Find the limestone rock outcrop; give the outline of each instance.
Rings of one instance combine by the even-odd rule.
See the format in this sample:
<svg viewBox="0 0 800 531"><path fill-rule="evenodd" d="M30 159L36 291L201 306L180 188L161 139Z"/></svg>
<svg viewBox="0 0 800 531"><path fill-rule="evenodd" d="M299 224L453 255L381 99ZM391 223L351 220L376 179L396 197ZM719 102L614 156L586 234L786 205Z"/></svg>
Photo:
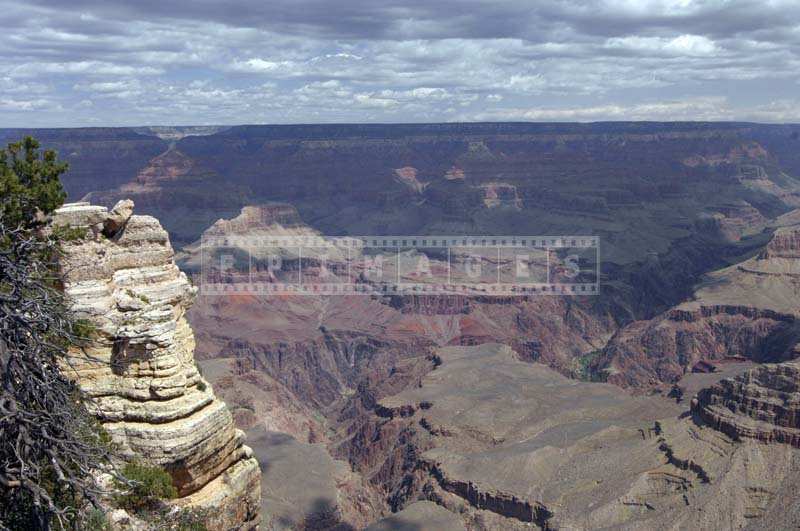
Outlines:
<svg viewBox="0 0 800 531"><path fill-rule="evenodd" d="M89 406L126 457L165 468L171 475L180 497L175 504L210 509L209 530L250 530L258 527L260 496L260 467L244 441L244 434L234 426L231 414L199 372L194 360L194 334L185 317L197 291L174 263L169 237L156 218L132 214L133 202L121 202L109 213L106 208L82 203L68 204L55 212L53 224L86 229L86 236L66 243L60 265L64 290L74 312L95 326L97 339L86 351L74 351L68 361L69 370L90 399Z"/></svg>
<svg viewBox="0 0 800 531"><path fill-rule="evenodd" d="M800 365L796 361L772 365L764 365L750 370L736 377L724 379L711 387L701 390L692 402L693 411L713 427L736 439L749 438L767 442L776 442L788 444L800 448Z"/></svg>
<svg viewBox="0 0 800 531"><path fill-rule="evenodd" d="M781 227L774 233L773 237L764 250L758 257L761 260L766 260L772 258L778 258L793 259L800 258L800 229L796 226Z"/></svg>
<svg viewBox="0 0 800 531"><path fill-rule="evenodd" d="M121 230L133 214L134 203L129 199L118 201L109 213L108 217L104 221L104 234L109 237L114 235Z"/></svg>

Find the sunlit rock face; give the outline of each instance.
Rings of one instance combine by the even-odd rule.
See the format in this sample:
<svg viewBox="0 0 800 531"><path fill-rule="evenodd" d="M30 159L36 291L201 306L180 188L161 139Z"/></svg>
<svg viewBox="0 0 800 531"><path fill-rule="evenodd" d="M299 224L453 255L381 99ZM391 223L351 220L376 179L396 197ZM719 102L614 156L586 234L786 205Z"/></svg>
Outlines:
<svg viewBox="0 0 800 531"><path fill-rule="evenodd" d="M234 427L230 412L198 371L194 359L195 335L184 317L197 291L175 264L168 236L155 217L132 215L134 205L122 201L112 211L85 203L67 204L55 213L54 224L86 229L86 235L65 243L61 266L64 289L75 315L90 321L97 328L97 341L89 350L72 352L68 367L90 399L89 406L126 457L162 467L170 473L181 497L176 504L212 509L209 530L254 529L258 525L260 490L260 469L249 448L244 445L244 433Z"/></svg>

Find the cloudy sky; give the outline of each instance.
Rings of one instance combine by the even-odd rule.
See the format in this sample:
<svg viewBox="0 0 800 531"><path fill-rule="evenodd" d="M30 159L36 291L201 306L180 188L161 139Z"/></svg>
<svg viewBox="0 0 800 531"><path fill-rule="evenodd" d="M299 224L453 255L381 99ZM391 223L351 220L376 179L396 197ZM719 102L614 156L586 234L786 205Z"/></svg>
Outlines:
<svg viewBox="0 0 800 531"><path fill-rule="evenodd" d="M800 0L785 0L127 0L0 0L0 126L187 125L256 123L488 121L707 120L800 121Z"/></svg>

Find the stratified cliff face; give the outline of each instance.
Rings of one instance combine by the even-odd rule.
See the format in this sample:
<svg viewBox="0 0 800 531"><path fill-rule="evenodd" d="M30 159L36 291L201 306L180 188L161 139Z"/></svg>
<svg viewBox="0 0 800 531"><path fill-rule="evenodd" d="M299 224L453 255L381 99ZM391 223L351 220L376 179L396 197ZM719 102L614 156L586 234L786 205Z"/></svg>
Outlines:
<svg viewBox="0 0 800 531"><path fill-rule="evenodd" d="M606 381L625 387L633 387L676 382L699 362L749 359L760 362L785 360L792 356L794 344L798 339L796 318L792 315L743 305L710 305L692 309L673 309L652 320L633 323L619 331L597 359L593 372L604 372Z"/></svg>
<svg viewBox="0 0 800 531"><path fill-rule="evenodd" d="M181 497L177 505L208 508L213 511L207 525L212 530L253 529L258 525L260 494L260 470L225 404L216 398L210 386L198 372L194 359L194 335L184 316L196 291L175 264L167 233L154 217L132 215L133 203L121 201L112 211L83 203L65 205L55 213L54 224L86 228L87 236L66 244L61 264L65 292L76 314L97 326L98 342L86 352L74 352L70 365L76 379L91 399L89 406L127 457L167 469Z"/></svg>
<svg viewBox="0 0 800 531"><path fill-rule="evenodd" d="M788 259L796 259L800 258L800 230L795 227L783 227L774 234L772 239L763 252L759 255L759 259L763 260L779 258Z"/></svg>
<svg viewBox="0 0 800 531"><path fill-rule="evenodd" d="M736 439L751 438L766 442L776 442L789 444L800 448L800 364L793 362L774 365L765 365L750 370L738 376L722 380L714 386L702 390L692 402L692 409L706 422L717 429Z"/></svg>
<svg viewBox="0 0 800 531"><path fill-rule="evenodd" d="M777 228L768 244L756 256L708 275L698 287L691 299L650 320L634 322L619 331L596 360L593 371L606 373L608 381L624 386L638 386L662 382L675 382L699 362L745 358L760 362L782 362L796 358L799 352L800 328L800 225Z"/></svg>

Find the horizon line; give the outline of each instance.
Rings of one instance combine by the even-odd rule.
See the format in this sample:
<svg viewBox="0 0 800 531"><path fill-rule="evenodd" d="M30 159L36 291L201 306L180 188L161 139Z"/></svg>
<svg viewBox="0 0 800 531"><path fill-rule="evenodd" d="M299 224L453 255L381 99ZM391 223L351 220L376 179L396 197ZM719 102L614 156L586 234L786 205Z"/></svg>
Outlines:
<svg viewBox="0 0 800 531"><path fill-rule="evenodd" d="M283 123L244 123L226 124L218 123L169 125L165 124L115 125L33 126L22 126L0 127L0 131L22 130L93 129L136 129L160 127L165 128L185 128L218 127L232 128L245 127L308 127L331 126L427 126L434 125L438 126L479 125L547 125L551 126L566 125L583 125L587 126L596 125L650 124L699 125L748 125L771 126L800 126L800 122L763 122L743 120L608 120L586 121L467 121L427 122L305 122Z"/></svg>

